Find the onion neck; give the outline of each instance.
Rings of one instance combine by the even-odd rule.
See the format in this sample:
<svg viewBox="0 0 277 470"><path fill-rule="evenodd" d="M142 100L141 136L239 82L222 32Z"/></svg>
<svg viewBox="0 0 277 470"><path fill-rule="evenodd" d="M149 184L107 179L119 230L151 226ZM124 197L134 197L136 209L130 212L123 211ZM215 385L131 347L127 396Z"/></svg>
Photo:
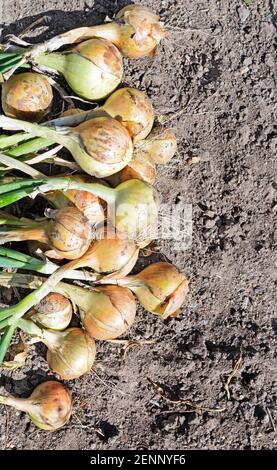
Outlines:
<svg viewBox="0 0 277 470"><path fill-rule="evenodd" d="M59 73L64 74L65 71L67 66L67 55L63 53L42 53L36 57L36 62L40 65L45 66L59 72Z"/></svg>
<svg viewBox="0 0 277 470"><path fill-rule="evenodd" d="M66 330L65 332L50 330L45 330L47 329L43 330L43 334L41 340L47 347L49 349L52 351L57 350L60 348L61 344L66 336Z"/></svg>
<svg viewBox="0 0 277 470"><path fill-rule="evenodd" d="M85 311L87 310L92 301L92 297L94 296L94 292L81 287L61 282L55 286L54 291L63 295L68 298L75 304L80 308Z"/></svg>
<svg viewBox="0 0 277 470"><path fill-rule="evenodd" d="M43 137L49 140L62 145L66 147L68 144L69 140L68 136L64 134L64 129L62 129L63 133L58 132L59 128L57 126L57 130L41 125L29 122L22 120L11 118L0 114L0 128L8 130L22 130L29 133L29 137Z"/></svg>
<svg viewBox="0 0 277 470"><path fill-rule="evenodd" d="M45 229L44 227L38 228L29 228L21 227L21 228L5 231L0 231L1 243L5 243L15 241L21 241L38 240L43 243L47 243L50 241L49 240L46 234Z"/></svg>
<svg viewBox="0 0 277 470"><path fill-rule="evenodd" d="M102 185L98 183L85 183L74 181L69 178L50 178L44 182L46 183L38 188L43 192L47 192L53 190L79 190L86 191L94 195L99 197L104 200L108 203L114 203L116 195L115 189Z"/></svg>
<svg viewBox="0 0 277 470"><path fill-rule="evenodd" d="M112 22L101 25L98 25L90 27L82 27L74 29L59 35L45 42L41 45L38 45L34 52L36 55L36 50L39 54L41 50L50 52L58 49L64 45L79 43L80 42L96 37L105 39L115 44L115 45L119 44L120 38L120 27L116 23Z"/></svg>
<svg viewBox="0 0 277 470"><path fill-rule="evenodd" d="M4 404L5 405L10 406L20 411L24 411L25 412L30 413L32 406L29 399L27 397L26 399L22 398L17 398L10 396L0 396L0 404Z"/></svg>

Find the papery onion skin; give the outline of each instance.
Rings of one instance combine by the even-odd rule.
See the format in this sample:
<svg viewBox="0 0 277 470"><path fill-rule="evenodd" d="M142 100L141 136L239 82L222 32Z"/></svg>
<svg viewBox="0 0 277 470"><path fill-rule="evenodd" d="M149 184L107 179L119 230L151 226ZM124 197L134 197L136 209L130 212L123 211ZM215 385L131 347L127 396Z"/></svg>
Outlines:
<svg viewBox="0 0 277 470"><path fill-rule="evenodd" d="M59 341L59 343L53 347L50 339L50 343L48 339L47 331L44 332L44 339L41 340L48 346L47 357L47 361L49 366L54 372L58 374L61 379L68 380L80 377L90 371L95 359L96 351L95 343L85 331L80 328L70 328L62 332L55 332L63 335ZM52 330L49 334L53 334Z"/></svg>
<svg viewBox="0 0 277 470"><path fill-rule="evenodd" d="M29 398L18 398L11 396L0 396L0 403L3 404L14 407L16 409L27 413L32 422L40 429L51 431L54 431L64 426L71 416L72 410L72 399L70 393L63 384L55 381L48 381L42 383L35 388Z"/></svg>
<svg viewBox="0 0 277 470"><path fill-rule="evenodd" d="M143 160L151 161L156 164L166 164L172 159L175 154L177 150L177 141L175 133L170 129L163 128L162 126L158 126L153 129L146 139L138 143L137 147L135 149L134 156Z"/></svg>
<svg viewBox="0 0 277 470"><path fill-rule="evenodd" d="M37 427L41 429L53 431L60 428L66 424L70 417L72 412L72 401L70 393L61 383L54 381L47 381L37 386L31 395L28 400L33 403L33 407L38 408L38 411L29 413L30 418Z"/></svg>
<svg viewBox="0 0 277 470"><path fill-rule="evenodd" d="M82 169L89 174L98 177L108 176L124 168L132 158L133 150L133 145L130 136L124 127L118 121L108 116L103 117L98 117L85 122L76 127L71 129L72 134L77 135L80 140L81 144L85 150L85 152L74 153L74 158Z"/></svg>
<svg viewBox="0 0 277 470"><path fill-rule="evenodd" d="M57 211L52 211L52 215L47 227L47 232L52 250L46 253L51 257L70 259L76 259L83 255L88 249L92 236L92 229L86 217L75 207L66 207Z"/></svg>
<svg viewBox="0 0 277 470"><path fill-rule="evenodd" d="M165 37L165 31L162 25L159 21L159 17L146 7L142 5L128 5L117 13L116 18L119 22L119 24L123 23L121 30L121 34L117 42L114 42L124 55L130 58L136 58L148 55L153 55L159 42Z"/></svg>
<svg viewBox="0 0 277 470"><path fill-rule="evenodd" d="M118 120L121 124L125 126L132 138L134 142L145 139L152 129L154 120L154 113L151 101L146 94L134 88L130 88L126 87L115 91L106 101L101 109L105 110L108 114Z"/></svg>
<svg viewBox="0 0 277 470"><path fill-rule="evenodd" d="M125 278L119 284L129 287L134 293L144 308L150 312L165 318L169 316L173 316L178 309L180 308L188 294L188 281L186 277L180 273L174 265L164 262L157 263L154 263L149 266L136 275Z"/></svg>
<svg viewBox="0 0 277 470"><path fill-rule="evenodd" d="M49 294L35 306L30 316L33 321L46 328L57 330L63 330L68 327L72 317L72 306L69 300L61 294L53 292Z"/></svg>
<svg viewBox="0 0 277 470"><path fill-rule="evenodd" d="M134 321L136 313L136 305L135 300L132 294L128 289L117 286L102 286L104 287L99 287L95 293L95 300L92 299L91 305L87 305L86 311L80 309L80 313L83 325L90 336L97 339L102 340L114 339L125 333Z"/></svg>
<svg viewBox="0 0 277 470"><path fill-rule="evenodd" d="M93 38L78 45L71 52L59 53L41 54L36 57L38 64L54 69L61 73L64 77L68 84L77 95L87 100L99 100L104 98L114 91L121 82L123 73L123 66L121 54L113 44L101 38Z"/></svg>
<svg viewBox="0 0 277 470"><path fill-rule="evenodd" d="M79 108L70 108L65 111L63 111L60 115L60 117L65 117L74 115L79 114L81 114L85 111Z"/></svg>
<svg viewBox="0 0 277 470"><path fill-rule="evenodd" d="M88 267L99 273L104 274L113 273L123 269L124 267L128 265L128 271L124 274L127 274L131 271L137 260L139 251L136 241L128 239L107 224L104 228L100 227L95 231L95 239L91 244L87 251L80 259L77 267Z"/></svg>
<svg viewBox="0 0 277 470"><path fill-rule="evenodd" d="M117 230L126 234L130 239L141 240L151 237L151 231L156 229L158 213L158 206L159 202L157 193L152 186L142 181L135 179L122 182L116 189L117 194L115 206L115 219L114 224Z"/></svg>
<svg viewBox="0 0 277 470"><path fill-rule="evenodd" d="M156 179L156 169L154 164L146 160L136 159L138 158L133 158L129 164L119 172L116 174L111 176L109 180L114 187L122 182L133 179L138 179L146 182L152 185Z"/></svg>
<svg viewBox="0 0 277 470"><path fill-rule="evenodd" d="M53 95L52 88L47 78L40 74L32 72L27 72L14 75L8 80L2 84L2 106L4 113L8 116L23 119L32 122L38 122L49 112L53 99Z"/></svg>

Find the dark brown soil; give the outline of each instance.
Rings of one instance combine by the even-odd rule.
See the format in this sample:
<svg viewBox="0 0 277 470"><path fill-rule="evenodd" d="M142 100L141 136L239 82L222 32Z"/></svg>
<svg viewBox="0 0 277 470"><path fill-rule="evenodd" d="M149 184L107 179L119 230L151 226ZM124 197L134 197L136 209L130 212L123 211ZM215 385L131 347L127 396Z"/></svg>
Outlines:
<svg viewBox="0 0 277 470"><path fill-rule="evenodd" d="M74 415L66 427L52 434L38 431L22 413L2 407L0 417L0 449L273 449L276 445L276 335L277 327L275 273L273 264L274 226L277 203L274 162L276 151L276 62L275 58L277 19L273 0L215 0L205 1L177 0L151 0L142 2L155 9L173 29L154 59L145 59L126 63L125 82L146 91L153 101L158 114L184 112L170 122L176 126L179 143L179 153L167 168L159 167L157 187L164 203L191 203L193 208L193 244L186 249L176 249L172 240L158 241L162 252L190 278L191 294L180 318L163 322L141 310L129 336L133 339L158 339L155 344L131 349L123 362L121 346L99 342L95 373L68 383L75 400ZM3 34L18 33L44 14L50 30L41 30L37 40L82 24L98 23L128 2L101 0L47 0L40 2L29 0L4 0L2 4L3 20ZM36 346L32 350L24 367L15 372L1 371L0 390L26 397L35 385L51 376L47 367L44 348ZM184 413L185 404L173 405L163 400L148 378L161 385L165 395L173 399L188 399L208 408L225 408L223 412L208 411ZM241 355L241 366L230 384L230 401L226 396L223 385ZM189 166L188 160L193 154L201 157L198 163ZM151 259L162 259L161 255L154 255ZM143 263L148 264L151 258L144 258ZM164 410L177 410L165 415Z"/></svg>

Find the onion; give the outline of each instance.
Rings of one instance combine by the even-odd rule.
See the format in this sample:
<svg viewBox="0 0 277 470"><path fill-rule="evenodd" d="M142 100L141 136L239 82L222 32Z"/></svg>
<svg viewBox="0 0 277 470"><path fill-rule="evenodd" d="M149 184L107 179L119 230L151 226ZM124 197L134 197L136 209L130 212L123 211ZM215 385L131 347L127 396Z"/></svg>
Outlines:
<svg viewBox="0 0 277 470"><path fill-rule="evenodd" d="M103 340L116 338L126 332L134 321L136 313L136 304L133 296L129 289L118 286L103 286L95 288L90 291L81 287L60 282L55 288L56 291L68 297L79 307L80 315L83 324L90 337Z"/></svg>
<svg viewBox="0 0 277 470"><path fill-rule="evenodd" d="M39 53L41 49L51 51L59 48L63 45L78 42L93 37L99 37L107 39L117 46L122 53L127 57L132 58L136 58L153 54L158 44L165 36L165 31L162 24L159 21L159 17L146 7L141 5L129 5L119 11L115 18L115 21L105 24L97 26L77 28L56 36L33 50L33 54Z"/></svg>
<svg viewBox="0 0 277 470"><path fill-rule="evenodd" d="M131 179L139 179L153 185L156 178L156 163L166 164L176 153L177 147L176 136L170 129L166 129L160 126L153 129L146 139L140 141L135 145L132 159L126 167L125 167L119 172L105 179L114 187L122 182Z"/></svg>
<svg viewBox="0 0 277 470"><path fill-rule="evenodd" d="M137 157L135 153L133 157L129 164L119 172L107 178L107 180L112 186L116 186L121 183L128 180L135 179L141 180L146 182L150 184L154 184L156 177L156 170L155 166L152 162L145 159L140 158L140 156Z"/></svg>
<svg viewBox="0 0 277 470"><path fill-rule="evenodd" d="M65 268L72 269L84 268L86 267L91 268L94 272L102 274L110 274L114 278L119 272L121 277L128 274L134 266L137 260L139 252L138 246L136 242L128 239L108 225L95 231L95 240L93 241L85 254L77 260L71 262L64 266Z"/></svg>
<svg viewBox="0 0 277 470"><path fill-rule="evenodd" d="M123 66L121 54L113 44L104 39L93 38L78 45L70 52L40 54L35 58L38 65L46 66L61 73L74 92L79 96L87 100L99 100L104 98L108 95L118 86L122 79L123 71Z"/></svg>
<svg viewBox="0 0 277 470"><path fill-rule="evenodd" d="M183 303L188 293L188 281L186 277L180 273L173 264L162 262L152 264L136 275L128 276L124 279L114 281L119 285L127 287L133 291L144 308L150 312L160 316L164 319L170 316L174 316Z"/></svg>
<svg viewBox="0 0 277 470"><path fill-rule="evenodd" d="M29 398L17 398L10 396L0 396L0 403L16 408L16 409L27 413L32 422L40 429L53 431L64 426L71 416L72 408L72 399L70 394L63 384L55 381L47 381L37 386L32 393Z"/></svg>
<svg viewBox="0 0 277 470"><path fill-rule="evenodd" d="M92 230L87 218L76 208L72 207L68 207L57 211L49 211L50 220L43 220L39 222L31 221L28 219L9 221L10 225L18 224L22 225L11 230L8 226L5 230L0 230L1 243L16 241L20 241L33 240L48 244L52 249L44 254L48 256L59 259L76 259L83 255L88 249L92 236Z"/></svg>
<svg viewBox="0 0 277 470"><path fill-rule="evenodd" d="M109 188L103 185L95 183L82 183L66 178L52 178L42 179L43 178L34 180L22 179L18 181L1 185L1 202L0 206L4 206L18 200L27 195L35 195L38 191L41 193L46 193L53 190L67 190L74 189L87 191L99 197L107 202L108 206L107 213L107 217L117 231L121 232L130 239L140 241L150 237L153 229L156 228L158 212L158 200L156 191L152 186L142 181L133 179L120 184L115 188Z"/></svg>
<svg viewBox="0 0 277 470"><path fill-rule="evenodd" d="M69 324L71 320L72 316L72 307L70 302L67 298L62 295L54 292L49 294L35 306L33 310L26 315L30 318L36 323L43 327L48 328L55 330L64 330Z"/></svg>
<svg viewBox="0 0 277 470"><path fill-rule="evenodd" d="M30 320L22 319L19 322L19 327L24 331L34 337L35 341L41 341L48 347L47 356L48 366L63 379L66 380L77 378L89 372L94 362L96 351L95 343L83 329L74 327L62 331L58 331L47 329L42 329Z"/></svg>
<svg viewBox="0 0 277 470"><path fill-rule="evenodd" d="M58 209L69 206L72 204L87 218L91 225L95 225L99 223L104 222L105 218L105 214L106 206L105 202L98 197L86 191L76 190L68 190L63 193L56 191L49 192L46 196L47 200L51 202ZM99 182L96 178L90 176L84 175L75 175L70 176L77 181L90 183ZM103 181L102 184L106 184Z"/></svg>
<svg viewBox="0 0 277 470"><path fill-rule="evenodd" d="M33 122L39 122L48 112L52 103L53 97L52 89L47 78L41 74L29 72L13 75L9 80L3 83L2 88L2 106L4 113L8 116L24 119Z"/></svg>
<svg viewBox="0 0 277 470"><path fill-rule="evenodd" d="M154 120L154 111L150 100L146 94L134 88L123 88L114 92L106 101L101 109L107 112L111 116L117 119L124 125L135 142L143 139L148 135L152 128Z"/></svg>
<svg viewBox="0 0 277 470"><path fill-rule="evenodd" d="M177 150L177 141L174 132L170 129L163 128L162 126L158 126L152 130L146 139L138 143L135 149L134 155L136 159L140 159L143 161L148 161L157 164L165 164L172 159L175 154Z"/></svg>
<svg viewBox="0 0 277 470"><path fill-rule="evenodd" d="M69 328L63 332L59 332L48 330L44 330L42 342L48 346L47 358L48 364L51 369L59 375L62 379L67 380L77 378L89 372L93 364L95 358L96 350L94 341L80 328Z"/></svg>
<svg viewBox="0 0 277 470"><path fill-rule="evenodd" d="M52 128L9 118L4 116L0 116L0 128L23 130L29 133L31 137L44 137L62 145L70 151L73 157L82 169L89 174L98 177L110 176L125 167L132 158L133 148L131 137L123 126L116 120L106 115L100 117L96 117L80 124L76 127L72 128L58 127Z"/></svg>

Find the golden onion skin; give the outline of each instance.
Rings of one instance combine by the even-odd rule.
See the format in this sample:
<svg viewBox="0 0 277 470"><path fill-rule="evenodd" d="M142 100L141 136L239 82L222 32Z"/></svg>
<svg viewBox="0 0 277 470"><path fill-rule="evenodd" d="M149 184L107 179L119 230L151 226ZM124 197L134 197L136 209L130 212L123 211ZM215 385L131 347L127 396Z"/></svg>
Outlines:
<svg viewBox="0 0 277 470"><path fill-rule="evenodd" d="M130 136L124 127L116 120L108 116L104 116L88 120L76 127L71 129L72 134L76 133L85 152L79 152L74 154L74 158L83 170L87 173L94 176L101 177L110 175L120 170L131 160L133 152L133 144Z"/></svg>
<svg viewBox="0 0 277 470"><path fill-rule="evenodd" d="M152 129L154 121L154 113L151 101L146 94L134 88L121 88L123 89L116 90L106 101L104 105L101 109L105 110L109 115L118 120L121 124L125 126L132 138L134 142L145 139Z"/></svg>
<svg viewBox="0 0 277 470"><path fill-rule="evenodd" d="M127 239L124 237L121 238L113 229L107 226L103 229L99 228L95 233L96 238L91 244L86 253L80 258L78 267L83 267L87 266L97 273L106 274L115 272L121 270L128 264L130 272L136 262L138 255L138 248L135 241ZM133 260L131 265L129 264L131 260Z"/></svg>
<svg viewBox="0 0 277 470"><path fill-rule="evenodd" d="M99 100L104 98L114 91L121 82L123 74L123 68L122 57L119 51L113 44L106 40L101 38L94 38L81 43L69 52L59 53L47 53L38 55L36 58L38 64L51 68L61 73L73 91L79 96L87 100Z"/></svg>
<svg viewBox="0 0 277 470"><path fill-rule="evenodd" d="M83 324L90 337L102 340L114 339L126 332L134 321L136 313L136 303L134 298L129 289L118 286L107 285L107 286L100 287L94 292L95 296L91 298L91 303L87 306L86 311L80 309L80 313Z"/></svg>
<svg viewBox="0 0 277 470"><path fill-rule="evenodd" d="M156 164L166 164L172 159L175 154L177 150L177 141L175 133L170 129L166 129L160 126L154 128L145 140L138 143L138 144L134 151L134 158L139 159L150 161Z"/></svg>
<svg viewBox="0 0 277 470"><path fill-rule="evenodd" d="M96 351L95 343L85 331L80 328L70 328L63 332L58 333L63 335L59 345L51 348L51 343L49 344L46 339L44 342L48 346L47 357L47 361L50 368L64 380L69 380L80 377L90 371L95 359Z"/></svg>
<svg viewBox="0 0 277 470"><path fill-rule="evenodd" d="M30 418L37 427L41 429L53 431L60 428L66 424L70 417L72 412L72 399L70 393L61 383L54 381L47 381L37 386L29 398L27 399L30 403L34 410L28 413Z"/></svg>
<svg viewBox="0 0 277 470"><path fill-rule="evenodd" d="M114 42L124 55L130 58L136 58L154 54L157 46L161 40L165 37L165 31L162 25L159 21L159 17L146 7L142 5L129 5L119 11L115 18L121 26L121 31L117 41Z"/></svg>
<svg viewBox="0 0 277 470"><path fill-rule="evenodd" d="M142 305L148 311L165 318L174 314L182 305L188 293L188 281L185 276L180 273L175 266L165 262L160 262L158 263L154 263L149 266L136 275L128 277L122 284L130 287L135 294ZM136 284L136 280L142 281L142 285ZM128 284L128 278L130 279Z"/></svg>
<svg viewBox="0 0 277 470"><path fill-rule="evenodd" d="M117 194L115 206L115 215L113 225L121 232L127 234L129 238L138 241L151 237L151 230L156 227L158 214L158 195L154 188L150 185L142 181L134 179L123 182L115 188ZM107 216L109 219L109 210Z"/></svg>
<svg viewBox="0 0 277 470"><path fill-rule="evenodd" d="M53 95L52 88L47 78L40 74L32 72L27 72L14 75L2 84L2 106L4 113L8 116L17 118L33 122L38 122L49 112L53 99Z"/></svg>
<svg viewBox="0 0 277 470"><path fill-rule="evenodd" d="M119 124L116 120L109 117L98 117L80 124L76 129L88 154L97 161L105 163L120 163L123 159L128 151L132 146L129 135L121 124Z"/></svg>
<svg viewBox="0 0 277 470"><path fill-rule="evenodd" d="M156 177L156 169L154 164L148 161L137 158L133 158L129 164L118 174L119 178L117 184L121 182L126 181L132 179L138 179L146 182L150 184L154 184Z"/></svg>
<svg viewBox="0 0 277 470"><path fill-rule="evenodd" d="M72 306L69 300L61 294L53 292L42 299L34 308L31 315L30 314L31 319L43 327L48 328L55 330L63 330L68 327L72 317Z"/></svg>
<svg viewBox="0 0 277 470"><path fill-rule="evenodd" d="M91 226L86 217L75 207L67 207L53 212L52 220L49 221L47 227L47 233L52 250L51 252L47 252L48 256L57 257L68 259L76 259L83 255L88 249L92 236L92 231Z"/></svg>

